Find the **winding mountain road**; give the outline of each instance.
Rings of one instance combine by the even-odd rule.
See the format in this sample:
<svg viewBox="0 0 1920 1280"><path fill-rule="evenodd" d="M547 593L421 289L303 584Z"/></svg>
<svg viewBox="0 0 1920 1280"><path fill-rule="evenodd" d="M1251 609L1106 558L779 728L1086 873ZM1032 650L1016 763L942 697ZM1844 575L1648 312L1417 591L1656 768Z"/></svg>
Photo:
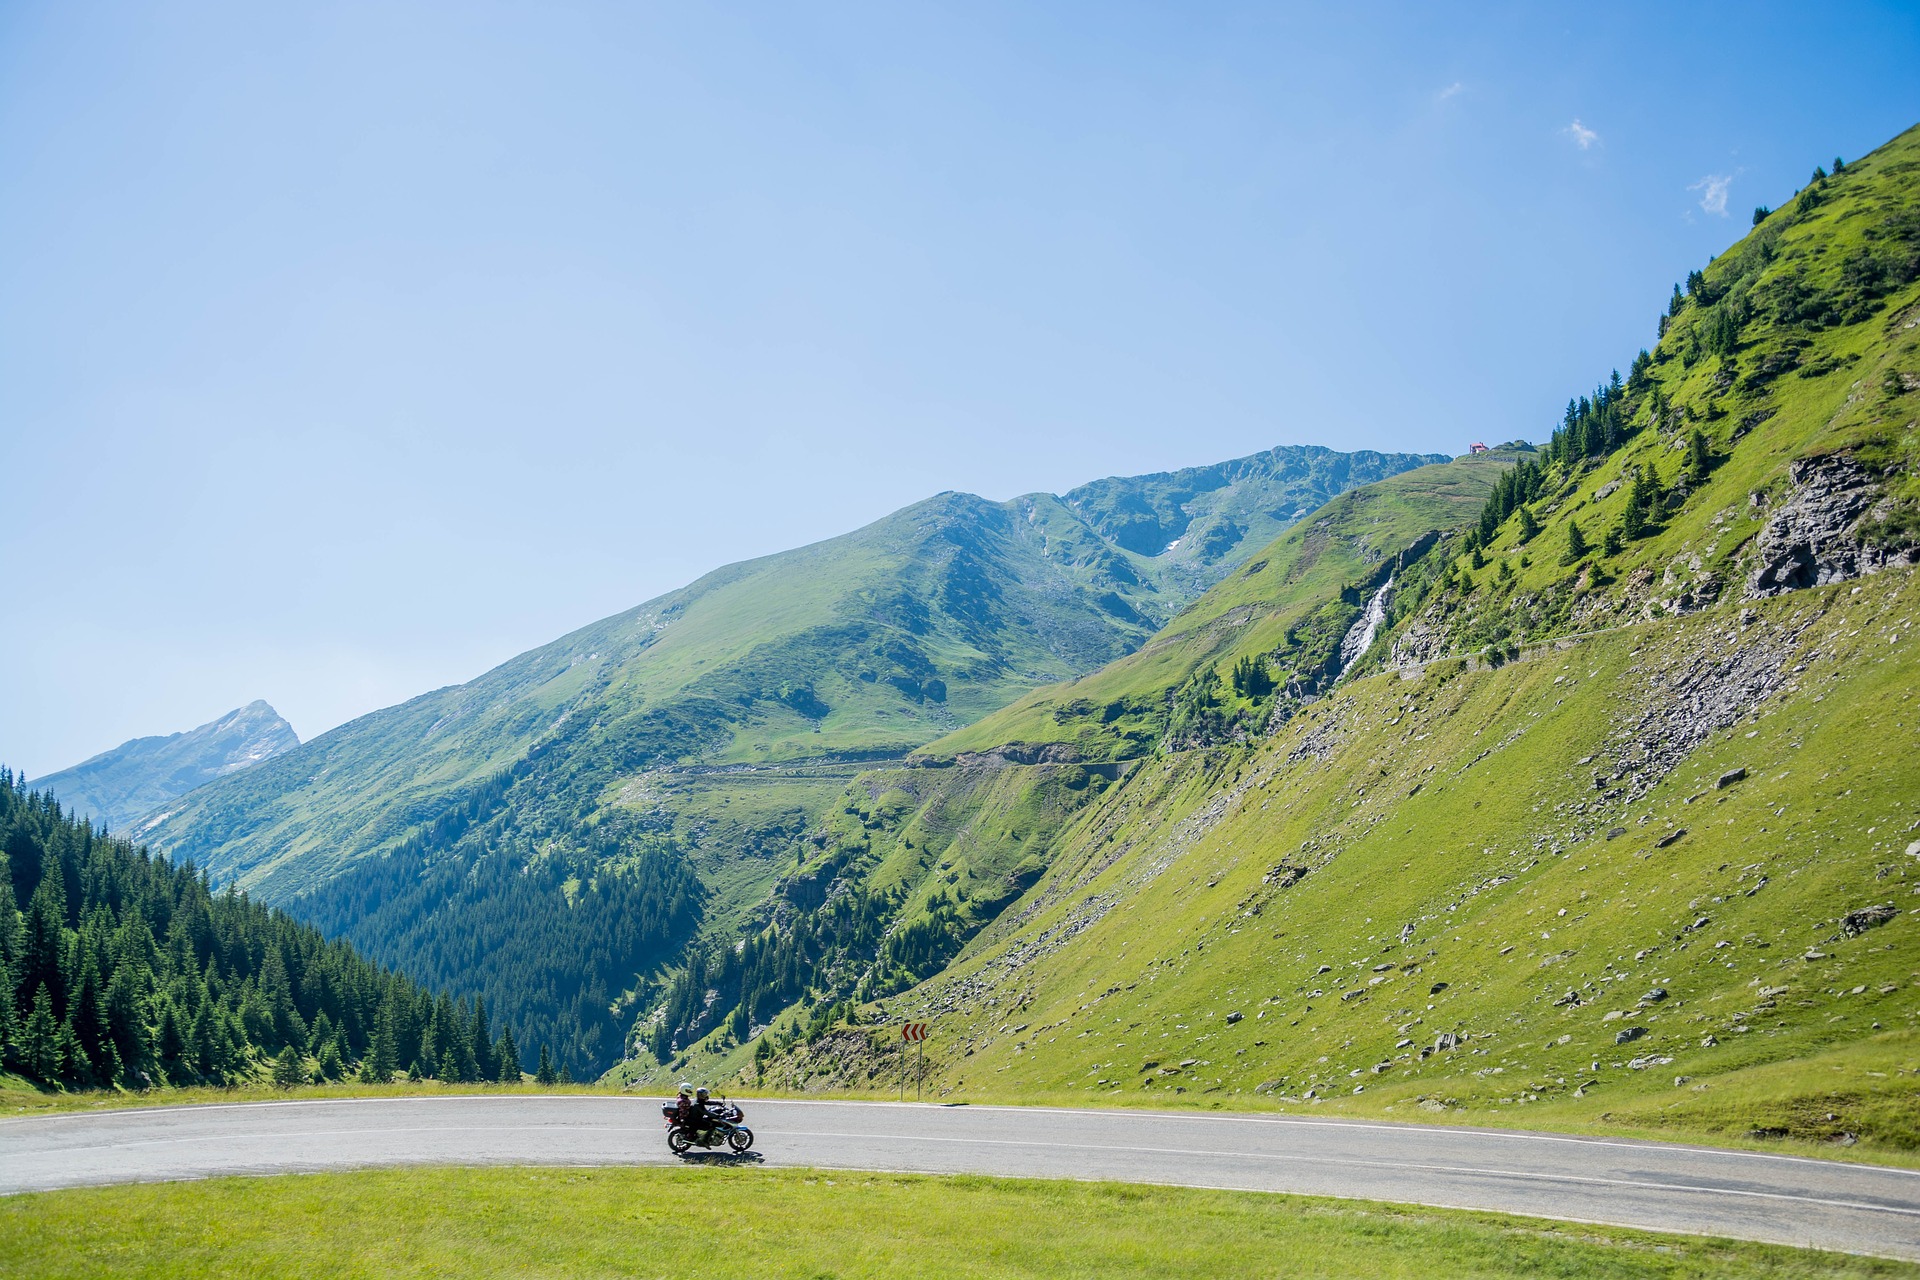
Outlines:
<svg viewBox="0 0 1920 1280"><path fill-rule="evenodd" d="M745 1104L758 1139L753 1159L774 1166L1093 1179L1363 1198L1750 1239L1920 1260L1920 1172L1782 1156L1613 1139L1298 1117L905 1104L749 1100ZM666 1165L676 1162L666 1150L658 1099L522 1095L313 1101L106 1111L0 1121L0 1195L117 1183L422 1164ZM695 1152L691 1162L742 1163L735 1157Z"/></svg>

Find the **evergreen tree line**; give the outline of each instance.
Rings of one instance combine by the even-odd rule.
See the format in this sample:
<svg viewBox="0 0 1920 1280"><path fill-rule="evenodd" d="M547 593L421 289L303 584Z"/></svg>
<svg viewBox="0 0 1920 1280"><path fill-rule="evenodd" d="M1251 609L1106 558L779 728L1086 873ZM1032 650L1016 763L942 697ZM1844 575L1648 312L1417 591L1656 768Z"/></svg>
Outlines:
<svg viewBox="0 0 1920 1280"><path fill-rule="evenodd" d="M434 994L277 910L269 910L230 888L216 894L205 874L161 859L65 814L53 797L29 790L9 769L0 769L0 1061L9 1069L44 1084L74 1088L232 1083L256 1077L268 1064L282 1085L349 1075L382 1082L402 1071L449 1080L519 1079L519 1055L510 1033L493 1040L484 1003Z"/></svg>

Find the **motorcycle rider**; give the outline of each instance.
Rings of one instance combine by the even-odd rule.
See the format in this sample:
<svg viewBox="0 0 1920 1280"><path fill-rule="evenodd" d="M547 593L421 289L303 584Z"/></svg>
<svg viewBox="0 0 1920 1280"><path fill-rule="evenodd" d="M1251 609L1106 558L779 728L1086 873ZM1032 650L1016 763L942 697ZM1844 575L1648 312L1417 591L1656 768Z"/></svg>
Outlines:
<svg viewBox="0 0 1920 1280"><path fill-rule="evenodd" d="M695 1093L694 1106L697 1128L704 1133L710 1132L714 1126L715 1115L710 1099L710 1090L704 1086L697 1089Z"/></svg>
<svg viewBox="0 0 1920 1280"><path fill-rule="evenodd" d="M691 1130L700 1127L704 1119L704 1106L696 1102L693 1086L688 1082L682 1082L679 1087L672 1118L674 1122ZM706 1090L702 1089L700 1093L705 1094Z"/></svg>

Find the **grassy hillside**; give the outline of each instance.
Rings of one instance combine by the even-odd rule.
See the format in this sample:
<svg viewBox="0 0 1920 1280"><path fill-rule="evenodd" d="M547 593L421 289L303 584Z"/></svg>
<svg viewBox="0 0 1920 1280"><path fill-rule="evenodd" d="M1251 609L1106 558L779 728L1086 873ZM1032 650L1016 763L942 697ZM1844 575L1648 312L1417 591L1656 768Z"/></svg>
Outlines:
<svg viewBox="0 0 1920 1280"><path fill-rule="evenodd" d="M1753 1129L1920 1149L1920 924L1915 917L1920 743L1913 571L1898 569L1856 586L1818 588L1753 606L1751 620L1710 612L1623 630L1488 670L1457 661L1354 681L1257 747L1189 751L1146 763L1066 829L1047 875L946 973L862 1018L934 1017L933 1086L942 1096L1277 1101L1419 1115L1560 1106L1559 1114L1742 1135ZM892 1068L892 1048L849 1028L766 1064L770 1080L790 1088L856 1088Z"/></svg>
<svg viewBox="0 0 1920 1280"><path fill-rule="evenodd" d="M973 935L942 974L882 1003L785 1014L758 1043L691 1060L799 1090L871 1088L897 1065L877 1022L933 1017L932 1085L945 1096L1223 1101L1626 1126L1920 1150L1919 902L1920 678L1912 642L1920 369L1920 131L1811 186L1678 292L1657 347L1570 409L1547 448L1496 474L1478 519L1389 564L1377 542L1315 581L1308 523L1194 605L1141 652L1061 690L1044 691L934 746L1018 779L1035 743L1143 760L1064 822L1034 886ZM1205 670L1264 658L1273 686L1256 697L1215 684L1213 721L1182 720ZM1377 642L1326 666L1377 600ZM1411 488L1436 467L1379 486Z"/></svg>

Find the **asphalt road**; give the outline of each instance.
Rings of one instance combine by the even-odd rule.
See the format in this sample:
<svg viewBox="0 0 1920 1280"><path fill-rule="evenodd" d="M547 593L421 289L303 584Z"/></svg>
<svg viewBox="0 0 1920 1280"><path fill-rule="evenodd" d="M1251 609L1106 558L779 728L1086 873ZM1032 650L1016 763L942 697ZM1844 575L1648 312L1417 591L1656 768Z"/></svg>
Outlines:
<svg viewBox="0 0 1920 1280"><path fill-rule="evenodd" d="M831 1102L745 1102L748 1123L757 1133L753 1162L781 1166L1094 1179L1364 1198L1742 1238L1920 1260L1920 1172L1717 1149L1560 1135L1273 1116ZM418 1164L668 1165L676 1162L666 1149L658 1098L483 1096L267 1103L108 1111L0 1121L0 1194L104 1184ZM745 1164L724 1154L695 1152L689 1160Z"/></svg>

